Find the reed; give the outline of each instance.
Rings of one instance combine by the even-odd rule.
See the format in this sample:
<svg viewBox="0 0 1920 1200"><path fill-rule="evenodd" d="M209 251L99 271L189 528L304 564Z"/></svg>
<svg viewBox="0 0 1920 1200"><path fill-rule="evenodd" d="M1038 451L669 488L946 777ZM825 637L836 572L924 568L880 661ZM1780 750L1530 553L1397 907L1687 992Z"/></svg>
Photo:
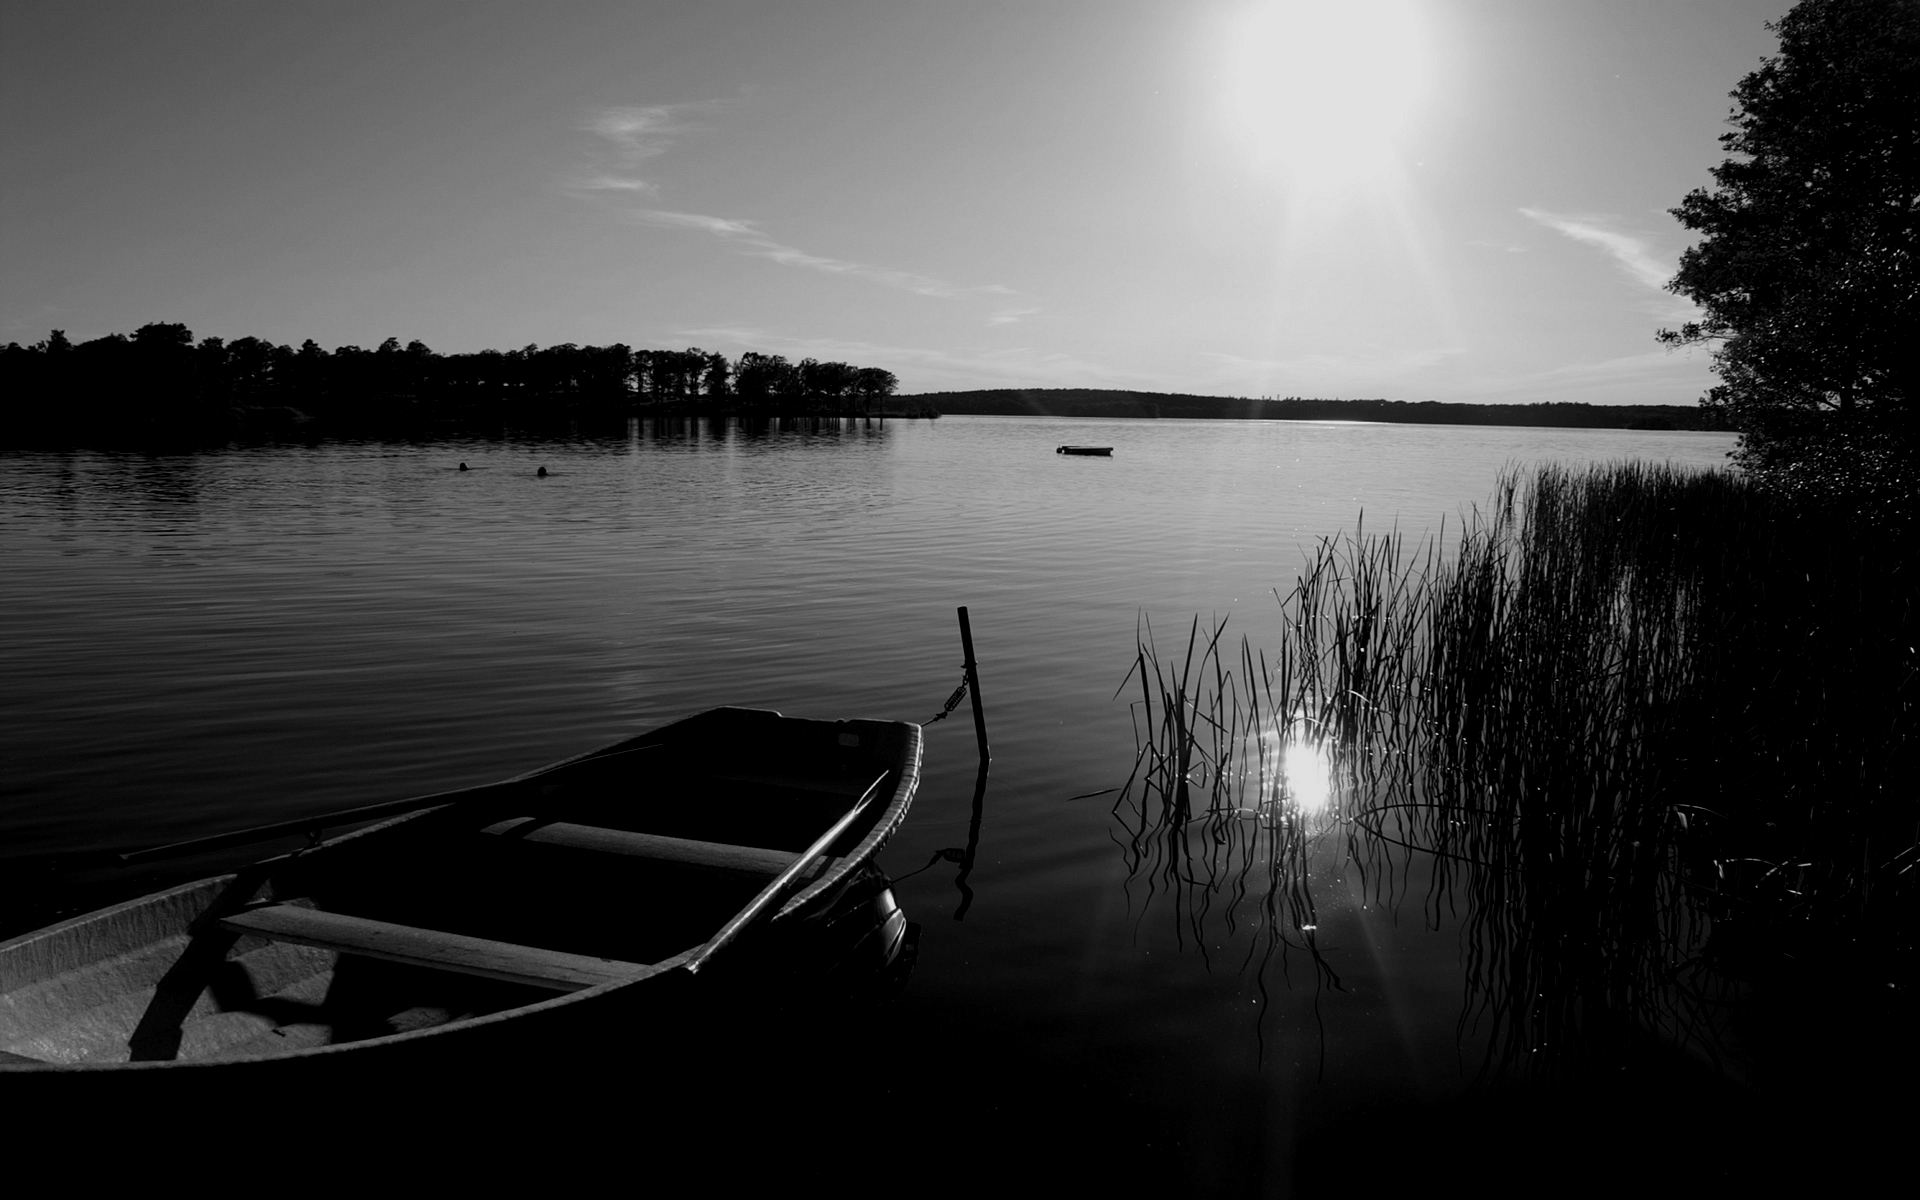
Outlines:
<svg viewBox="0 0 1920 1200"><path fill-rule="evenodd" d="M1221 623L1203 637L1197 620L1178 669L1161 662L1145 627L1136 657L1139 759L1120 803L1132 876L1170 894L1195 938L1216 904L1229 924L1251 904L1275 939L1313 950L1309 851L1336 835L1341 857L1380 901L1399 905L1416 855L1432 865L1422 909L1437 924L1444 909L1464 910L1468 998L1463 1024L1486 1034L1488 1068L1543 1070L1613 1061L1656 1038L1717 1051L1726 1002L1758 979L1807 965L1902 983L1916 922L1916 672L1913 569L1894 535L1794 508L1736 475L1621 463L1580 472L1554 467L1503 476L1488 507L1411 553L1397 532L1325 540L1283 605L1284 637L1272 651L1224 647ZM1293 745L1320 755L1336 786L1324 812L1301 807L1274 748Z"/></svg>
<svg viewBox="0 0 1920 1200"><path fill-rule="evenodd" d="M1142 629L1135 663L1120 690L1139 689L1133 708L1138 749L1132 773L1112 809L1122 826L1130 892L1137 886L1142 907L1159 902L1171 907L1178 939L1207 955L1217 922L1226 936L1249 931L1247 962L1257 966L1260 980L1277 954L1284 968L1288 950L1306 951L1320 978L1337 985L1337 978L1315 944L1316 917L1307 866L1319 828L1285 788L1273 739L1281 731L1295 683L1290 652L1283 646L1278 661L1259 660L1244 639L1233 662L1225 658L1223 621L1203 630L1196 618L1177 664L1158 655L1149 624Z"/></svg>

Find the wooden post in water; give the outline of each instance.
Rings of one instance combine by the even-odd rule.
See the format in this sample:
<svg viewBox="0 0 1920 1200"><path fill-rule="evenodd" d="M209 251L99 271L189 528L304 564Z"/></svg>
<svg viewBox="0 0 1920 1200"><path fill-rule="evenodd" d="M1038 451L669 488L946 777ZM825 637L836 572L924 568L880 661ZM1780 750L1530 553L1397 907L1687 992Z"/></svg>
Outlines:
<svg viewBox="0 0 1920 1200"><path fill-rule="evenodd" d="M990 761L990 753L987 733L985 727L978 673L967 607L961 605L958 609L958 617L964 652L964 666L971 699L980 759L983 770Z"/></svg>

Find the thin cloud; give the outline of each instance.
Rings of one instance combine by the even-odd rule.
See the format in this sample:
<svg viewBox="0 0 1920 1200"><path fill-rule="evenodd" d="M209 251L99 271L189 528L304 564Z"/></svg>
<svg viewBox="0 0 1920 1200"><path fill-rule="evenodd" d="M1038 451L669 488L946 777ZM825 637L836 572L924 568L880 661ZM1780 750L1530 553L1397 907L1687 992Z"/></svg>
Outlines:
<svg viewBox="0 0 1920 1200"><path fill-rule="evenodd" d="M635 173L644 162L666 152L681 136L700 128L692 118L699 113L714 111L726 105L724 101L698 101L671 105L607 107L590 115L583 128L599 137L602 144L592 153L598 172L573 182L573 188L588 191L623 191L657 196L658 186Z"/></svg>
<svg viewBox="0 0 1920 1200"><path fill-rule="evenodd" d="M726 219L699 214L654 210L644 210L634 215L646 223L668 227L701 230L726 239L747 240L764 240L764 236L754 226L753 222Z"/></svg>
<svg viewBox="0 0 1920 1200"><path fill-rule="evenodd" d="M1690 302L1667 293L1666 286L1675 273L1675 264L1651 250L1648 239L1619 228L1617 218L1598 214L1565 214L1524 207L1518 210L1530 219L1572 239L1600 250L1613 260L1616 266L1637 283L1661 293L1663 297L1642 307L1664 320L1687 320L1697 315L1699 309Z"/></svg>
<svg viewBox="0 0 1920 1200"><path fill-rule="evenodd" d="M679 138L700 128L695 116L727 108L727 101L701 101L666 105L608 107L593 113L583 126L600 140L590 154L595 170L571 182L568 189L581 193L621 193L658 199L661 190L654 181L641 177L639 167L668 150ZM861 280L925 296L948 298L963 296L1014 296L1014 290L1000 285L962 285L919 273L813 253L768 237L756 221L652 208L626 210L634 219L653 226L702 232L732 244L739 253L792 267Z"/></svg>
<svg viewBox="0 0 1920 1200"><path fill-rule="evenodd" d="M1523 403L1550 401L1607 404L1695 404L1711 382L1709 356L1657 349L1608 359L1566 363L1555 367L1509 375L1483 376L1423 385L1401 398L1458 402Z"/></svg>
<svg viewBox="0 0 1920 1200"><path fill-rule="evenodd" d="M584 190L627 191L650 195L657 195L657 186L644 180L607 175L602 175L576 180L572 186Z"/></svg>
<svg viewBox="0 0 1920 1200"><path fill-rule="evenodd" d="M1612 227L1614 219L1603 215L1585 214L1560 214L1524 207L1518 211L1531 219L1572 239L1600 249L1634 280L1648 287L1664 291L1667 281L1674 275L1674 266L1651 252L1645 239Z"/></svg>
<svg viewBox="0 0 1920 1200"><path fill-rule="evenodd" d="M1653 350L1602 360L1571 363L1491 383L1479 383L1478 390L1491 394L1524 393L1561 395L1566 392L1625 384L1644 385L1677 380L1696 390L1702 387L1710 363L1704 356L1696 357L1689 353L1676 354L1668 350Z"/></svg>
<svg viewBox="0 0 1920 1200"><path fill-rule="evenodd" d="M1036 307L1004 309L989 316L986 323L991 326L998 326L1012 324L1022 321L1025 317L1037 314L1043 310Z"/></svg>
<svg viewBox="0 0 1920 1200"><path fill-rule="evenodd" d="M1522 403L1549 401L1692 404L1707 385L1708 356L1657 349L1595 361L1574 362L1515 374L1487 374L1469 351L1459 348L1439 348L1363 357L1319 354L1267 359L1216 353L1207 356L1224 367L1216 385L1263 394L1336 395L1350 397L1382 396L1411 402Z"/></svg>
<svg viewBox="0 0 1920 1200"><path fill-rule="evenodd" d="M1012 290L1000 285L965 286L922 274L811 253L769 238L758 226L758 222L698 214L649 209L634 213L635 218L655 226L699 230L734 244L741 253L785 265L868 281L926 296L951 297L966 295L1013 295Z"/></svg>

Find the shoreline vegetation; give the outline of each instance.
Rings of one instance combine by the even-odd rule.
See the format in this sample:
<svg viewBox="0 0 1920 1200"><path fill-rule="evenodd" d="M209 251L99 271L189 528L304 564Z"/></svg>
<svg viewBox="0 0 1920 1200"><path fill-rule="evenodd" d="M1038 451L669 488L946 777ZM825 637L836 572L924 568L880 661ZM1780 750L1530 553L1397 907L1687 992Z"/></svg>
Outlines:
<svg viewBox="0 0 1920 1200"><path fill-rule="evenodd" d="M1169 656L1144 629L1128 681L1139 740L1134 772L1115 806L1131 876L1159 886L1197 945L1220 940L1212 922L1253 927L1257 962L1303 952L1330 986L1340 986L1317 946L1306 846L1329 836L1378 903L1420 907L1432 928L1460 913L1468 976L1462 1039L1472 1031L1488 1075L1606 1077L1653 1052L1705 1060L1731 1080L1780 1096L1810 1085L1820 1094L1920 1060L1911 1014L1920 918L1920 845L1912 790L1920 764L1920 645L1911 543L1901 529L1807 506L1746 474L1623 463L1578 472L1551 466L1503 478L1489 507L1421 546L1367 530L1323 541L1284 603L1285 633L1276 645L1233 644L1196 620ZM1304 800L1291 746L1313 747L1334 783L1330 807ZM1432 890L1408 895L1401 884L1414 857L1432 863ZM1808 1036L1840 1019L1850 1031Z"/></svg>
<svg viewBox="0 0 1920 1200"><path fill-rule="evenodd" d="M372 351L348 344L328 352L309 339L297 348L250 337L197 339L186 325L157 323L75 344L59 329L32 346L0 345L0 446L175 445L242 439L464 436L480 432L621 429L630 418L937 418L944 414L1103 418L1281 420L1662 430L1725 430L1717 412L1697 407L1649 405L1412 403L1377 399L1253 398L1093 389L1002 389L898 395L898 379L886 369L747 352L733 359L708 351L574 345L441 354L420 343L388 338Z"/></svg>
<svg viewBox="0 0 1920 1200"><path fill-rule="evenodd" d="M349 345L328 352L309 339L297 348L252 337L196 339L186 325L157 323L75 344L58 329L33 346L0 345L0 446L79 444L138 445L193 443L234 438L417 437L624 425L629 417L858 418L938 416L919 398L896 396L897 378L886 369L747 352L734 359L698 349L654 350L572 344L447 354L390 337L372 351Z"/></svg>
<svg viewBox="0 0 1920 1200"><path fill-rule="evenodd" d="M997 389L919 394L912 398L932 404L941 414L1109 418L1277 420L1655 430L1730 431L1732 427L1716 412L1691 405L1600 405L1568 402L1511 404L1389 401L1385 399L1351 399L1230 397L1104 389Z"/></svg>

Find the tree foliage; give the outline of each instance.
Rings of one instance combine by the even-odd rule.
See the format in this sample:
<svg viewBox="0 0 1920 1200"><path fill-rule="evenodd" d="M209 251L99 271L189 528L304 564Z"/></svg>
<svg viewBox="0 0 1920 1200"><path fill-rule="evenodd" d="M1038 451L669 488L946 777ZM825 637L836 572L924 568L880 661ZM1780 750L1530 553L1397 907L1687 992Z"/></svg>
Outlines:
<svg viewBox="0 0 1920 1200"><path fill-rule="evenodd" d="M1684 253L1670 289L1697 302L1701 319L1659 334L1670 345L1713 341L1717 383L1704 399L1741 429L1743 465L1808 485L1820 479L1873 490L1911 477L1920 299L1914 256L1920 249L1920 0L1802 0L1775 25L1780 51L1740 81L1723 146L1732 156L1711 171L1715 187L1693 190L1672 213L1701 239Z"/></svg>
<svg viewBox="0 0 1920 1200"><path fill-rule="evenodd" d="M371 351L350 344L329 352L309 338L296 349L254 337L195 339L186 325L156 323L74 345L59 329L35 346L0 345L0 442L137 442L218 435L249 427L305 426L359 432L430 432L436 429L674 413L737 413L750 416L867 415L878 413L897 387L895 375L883 369L747 352L736 361L705 350L634 349L626 345L529 347L438 355L422 342L387 338Z"/></svg>

